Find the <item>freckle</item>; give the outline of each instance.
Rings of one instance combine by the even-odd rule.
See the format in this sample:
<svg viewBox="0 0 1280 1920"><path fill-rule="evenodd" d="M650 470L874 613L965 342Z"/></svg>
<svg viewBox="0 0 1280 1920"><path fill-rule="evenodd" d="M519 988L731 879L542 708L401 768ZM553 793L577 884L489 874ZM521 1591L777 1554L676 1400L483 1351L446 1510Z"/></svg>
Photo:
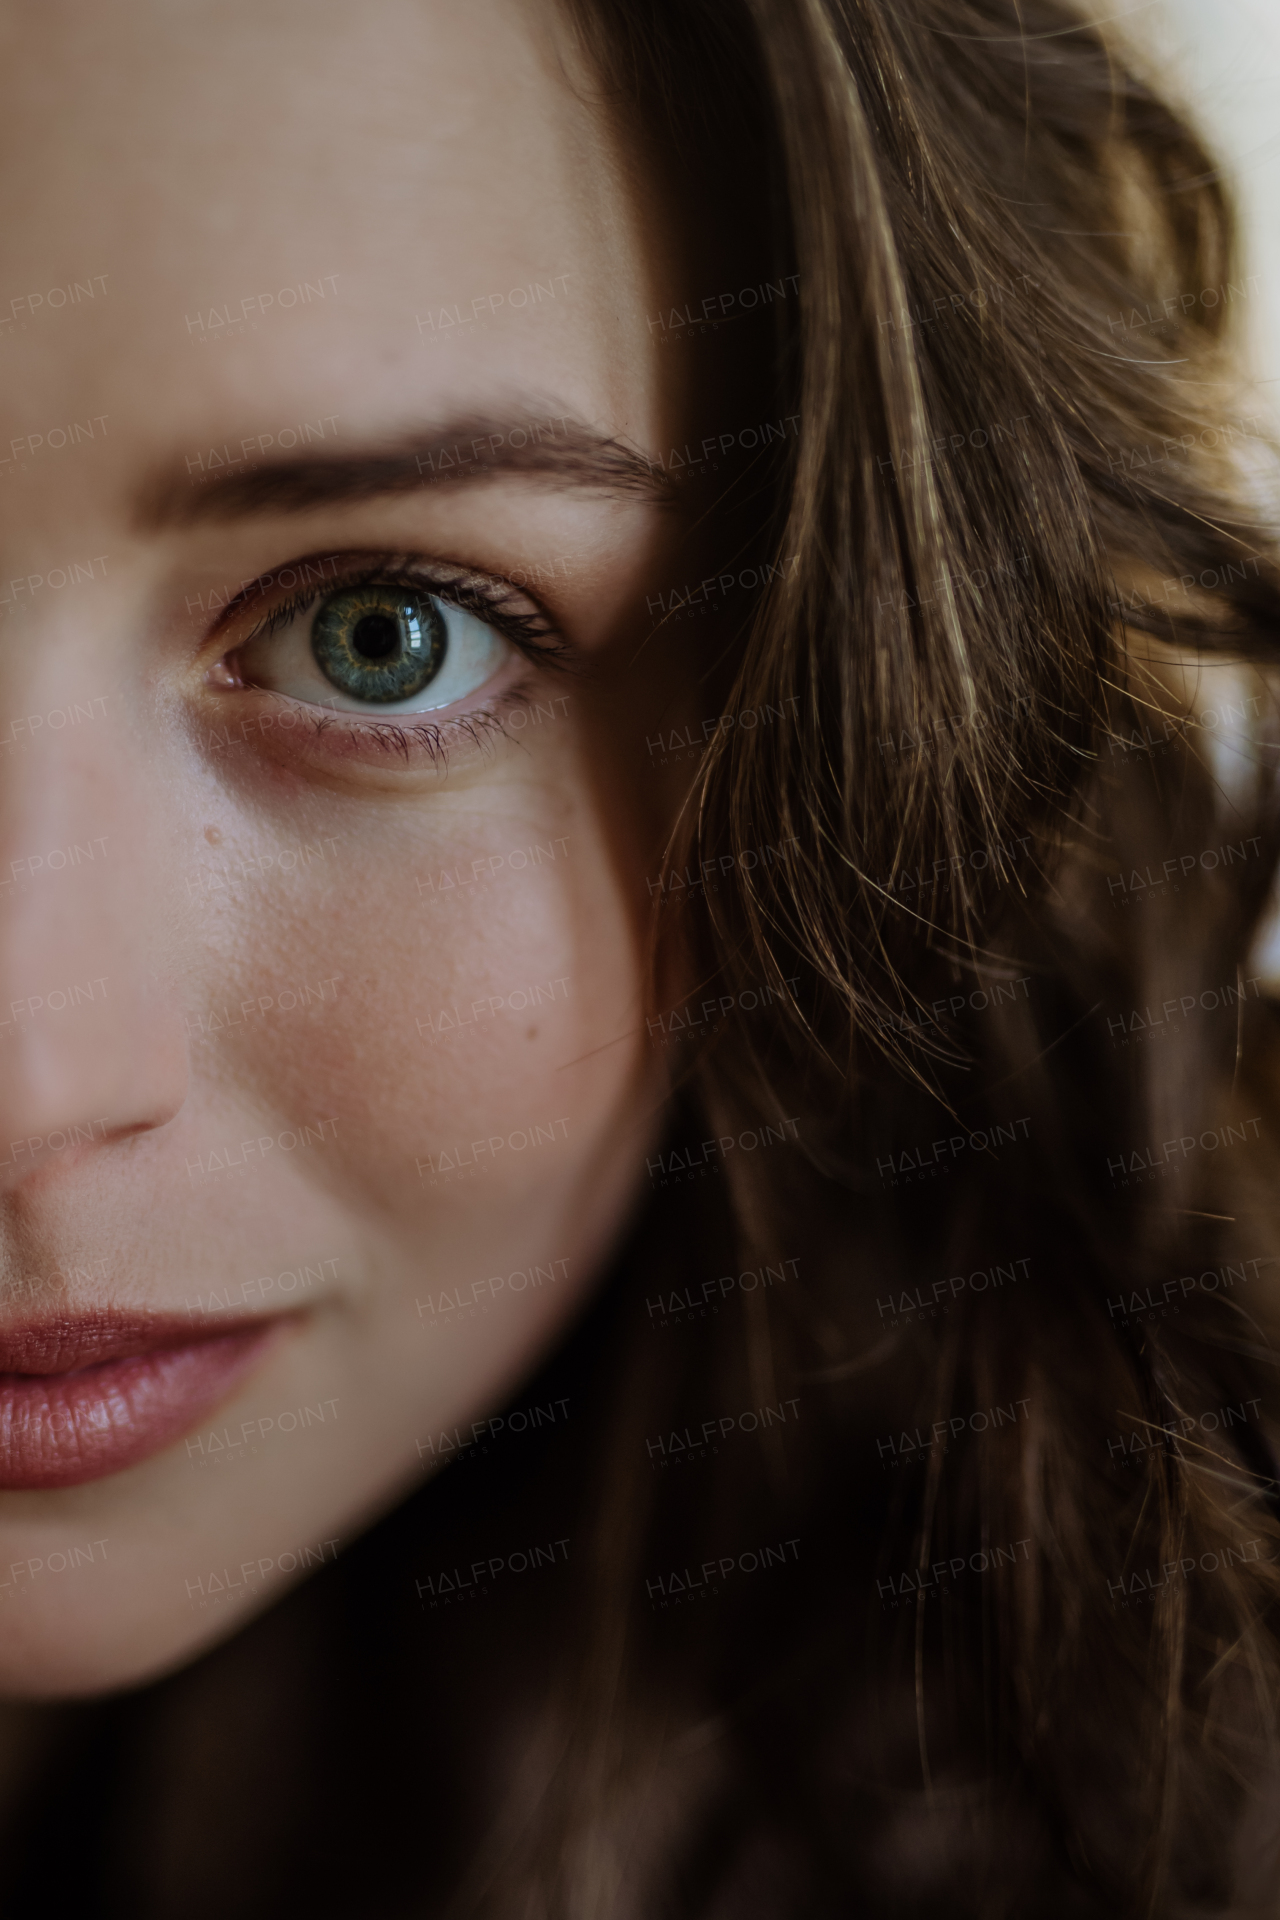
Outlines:
<svg viewBox="0 0 1280 1920"><path fill-rule="evenodd" d="M538 1027L534 1026L527 1029L526 1037L528 1040L532 1040L536 1038L538 1031Z"/></svg>
<svg viewBox="0 0 1280 1920"><path fill-rule="evenodd" d="M214 825L210 825L205 828L205 837L208 843L212 845L217 845L222 842L223 836L219 828Z"/></svg>

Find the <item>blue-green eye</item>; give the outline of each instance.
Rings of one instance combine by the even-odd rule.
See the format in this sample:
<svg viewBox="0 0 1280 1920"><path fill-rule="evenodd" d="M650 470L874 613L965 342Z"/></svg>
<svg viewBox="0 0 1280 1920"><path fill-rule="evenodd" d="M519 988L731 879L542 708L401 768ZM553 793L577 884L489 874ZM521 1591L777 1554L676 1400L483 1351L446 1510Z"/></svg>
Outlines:
<svg viewBox="0 0 1280 1920"><path fill-rule="evenodd" d="M447 709L481 689L516 652L509 641L478 616L407 582L371 581L344 588L275 616L236 652L237 670L246 683L314 706L389 717Z"/></svg>
<svg viewBox="0 0 1280 1920"><path fill-rule="evenodd" d="M399 587L370 584L339 591L320 604L312 626L311 647L317 666L337 690L362 702L385 704L413 699L438 676L449 648L445 624L437 603L428 595Z"/></svg>

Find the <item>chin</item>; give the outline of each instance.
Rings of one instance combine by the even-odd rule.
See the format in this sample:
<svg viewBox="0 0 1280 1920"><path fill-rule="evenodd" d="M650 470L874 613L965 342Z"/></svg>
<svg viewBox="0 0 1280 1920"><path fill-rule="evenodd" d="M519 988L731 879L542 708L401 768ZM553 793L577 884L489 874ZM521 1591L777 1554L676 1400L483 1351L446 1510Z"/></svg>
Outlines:
<svg viewBox="0 0 1280 1920"><path fill-rule="evenodd" d="M88 1596L35 1606L46 1597L31 1588L25 1601L16 1599L0 1612L0 1699L15 1701L89 1700L147 1684L182 1668L222 1640L235 1634L276 1594L264 1592L259 1603L200 1607L198 1602L167 1616L145 1610L129 1592L87 1603Z"/></svg>

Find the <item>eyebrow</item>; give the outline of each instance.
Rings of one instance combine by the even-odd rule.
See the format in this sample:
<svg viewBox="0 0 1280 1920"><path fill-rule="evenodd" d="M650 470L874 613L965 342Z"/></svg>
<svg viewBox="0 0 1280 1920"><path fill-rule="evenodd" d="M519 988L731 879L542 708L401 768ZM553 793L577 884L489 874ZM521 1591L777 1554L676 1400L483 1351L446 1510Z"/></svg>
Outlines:
<svg viewBox="0 0 1280 1920"><path fill-rule="evenodd" d="M475 414L417 432L395 442L339 449L338 415L301 422L269 435L248 436L184 456L153 473L137 496L135 518L140 529L152 531L273 514L301 513L320 506L345 505L461 482L519 477L553 488L671 503L677 490L666 466L613 435L603 434L569 415L532 415L513 421ZM292 434L291 451L273 451L286 433Z"/></svg>

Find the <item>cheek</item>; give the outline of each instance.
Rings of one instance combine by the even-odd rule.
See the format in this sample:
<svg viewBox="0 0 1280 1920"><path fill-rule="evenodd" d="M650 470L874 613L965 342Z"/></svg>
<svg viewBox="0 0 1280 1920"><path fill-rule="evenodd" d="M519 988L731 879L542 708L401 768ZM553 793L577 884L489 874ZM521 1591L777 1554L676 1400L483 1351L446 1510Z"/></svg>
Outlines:
<svg viewBox="0 0 1280 1920"><path fill-rule="evenodd" d="M326 1186L349 1208L374 1214L385 1231L495 1216L571 1187L635 1087L643 1056L640 949L623 882L584 810L574 810L570 824L502 824L470 814L443 824L406 858L403 848L381 850L377 835L345 840L277 884L276 896L228 901L206 946L201 988L206 1004L187 1013L198 1074L233 1099L287 1126L336 1120L333 1151L326 1147Z"/></svg>

